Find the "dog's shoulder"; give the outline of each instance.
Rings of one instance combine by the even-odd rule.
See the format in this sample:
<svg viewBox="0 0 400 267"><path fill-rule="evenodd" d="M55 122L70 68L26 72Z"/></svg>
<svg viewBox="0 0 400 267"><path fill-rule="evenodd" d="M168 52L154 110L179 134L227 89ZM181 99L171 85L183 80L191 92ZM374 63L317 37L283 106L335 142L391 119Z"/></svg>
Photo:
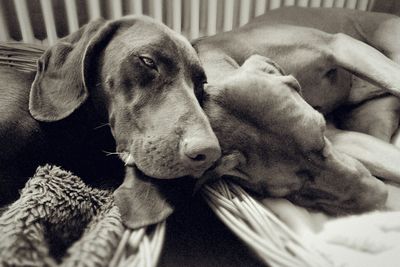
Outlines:
<svg viewBox="0 0 400 267"><path fill-rule="evenodd" d="M3 147L9 147L12 140L19 140L18 142L22 143L26 140L30 139L31 134L39 131L39 125L37 121L33 119L29 112L29 106L28 108L30 86L35 74L35 73L22 72L10 67L0 67L0 139L1 137L0 146Z"/></svg>
<svg viewBox="0 0 400 267"><path fill-rule="evenodd" d="M28 107L30 87L34 77L34 73L22 72L10 67L0 67L0 122L3 123L6 121L14 119L17 120L24 116L29 116L29 111Z"/></svg>
<svg viewBox="0 0 400 267"><path fill-rule="evenodd" d="M18 69L13 67L4 65L4 66L0 65L0 88L3 88L5 84L6 85L18 85L22 87L23 86L27 87L29 91L29 89L31 84L34 78L36 73L31 71L32 72L18 70Z"/></svg>

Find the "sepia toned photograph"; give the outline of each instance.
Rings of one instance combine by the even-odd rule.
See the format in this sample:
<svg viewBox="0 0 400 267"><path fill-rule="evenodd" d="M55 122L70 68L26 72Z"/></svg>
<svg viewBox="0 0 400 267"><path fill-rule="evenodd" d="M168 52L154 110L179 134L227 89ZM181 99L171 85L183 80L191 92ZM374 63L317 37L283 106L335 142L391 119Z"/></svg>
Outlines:
<svg viewBox="0 0 400 267"><path fill-rule="evenodd" d="M398 267L400 260L400 2L394 0L0 0L0 267L265 267Z"/></svg>

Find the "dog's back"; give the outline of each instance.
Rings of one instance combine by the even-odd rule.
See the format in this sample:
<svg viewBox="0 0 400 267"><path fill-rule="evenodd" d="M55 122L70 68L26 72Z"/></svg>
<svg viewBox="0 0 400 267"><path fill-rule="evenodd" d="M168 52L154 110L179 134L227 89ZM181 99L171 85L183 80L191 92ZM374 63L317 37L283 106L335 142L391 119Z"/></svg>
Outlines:
<svg viewBox="0 0 400 267"><path fill-rule="evenodd" d="M286 7L270 11L256 18L242 28L242 30L247 31L252 28L259 27L260 22L265 27L279 24L313 28L332 34L341 32L366 43L376 48L389 57L394 57L393 53L400 50L396 46L398 43L397 37L400 30L400 21L399 17L391 14L339 8L313 8L291 7ZM302 38L299 34L297 38Z"/></svg>
<svg viewBox="0 0 400 267"><path fill-rule="evenodd" d="M398 18L397 16L391 14L374 12L368 12L357 10L338 8L314 8L292 7L285 7L283 8L275 9L255 18L248 24L244 27L253 27L250 26L261 22L265 25L284 24L289 25L293 25L312 28L324 31L324 32L333 33L343 32L356 38L364 31L377 30L373 27L387 20Z"/></svg>
<svg viewBox="0 0 400 267"><path fill-rule="evenodd" d="M2 127L8 127L7 123L14 123L22 119L32 118L30 117L28 108L29 94L31 84L34 78L35 73L21 72L13 68L5 66L1 66L0 69L0 123L0 132L3 132Z"/></svg>
<svg viewBox="0 0 400 267"><path fill-rule="evenodd" d="M43 144L41 144L42 134L39 123L30 116L28 108L30 85L34 77L34 73L29 73L21 72L9 67L0 67L0 170L1 180L5 181L4 186L0 187L0 203L4 200L7 202L15 195L16 189L21 187L26 180L26 177L32 174L37 163L36 159L40 158L39 151L43 149ZM33 157L36 151L38 157Z"/></svg>

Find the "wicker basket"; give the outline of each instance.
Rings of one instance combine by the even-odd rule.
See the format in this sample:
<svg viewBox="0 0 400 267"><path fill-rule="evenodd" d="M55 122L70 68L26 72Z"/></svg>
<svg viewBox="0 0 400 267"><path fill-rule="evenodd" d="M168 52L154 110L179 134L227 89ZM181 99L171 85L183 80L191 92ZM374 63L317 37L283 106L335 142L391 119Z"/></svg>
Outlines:
<svg viewBox="0 0 400 267"><path fill-rule="evenodd" d="M274 267L325 267L334 266L332 262L328 261L318 250L315 246L300 237L281 221L277 217L274 213L252 197L244 190L241 187L230 182L221 180L210 186L206 186L202 193L208 204L218 217L240 238L269 266Z"/></svg>
<svg viewBox="0 0 400 267"><path fill-rule="evenodd" d="M133 231L129 229L125 230L117 249L110 263L110 267L121 267L125 266L144 267L154 267L156 266L161 253L163 243L165 235L165 231L166 227L165 222L156 225L154 229L151 232L149 229L143 228Z"/></svg>

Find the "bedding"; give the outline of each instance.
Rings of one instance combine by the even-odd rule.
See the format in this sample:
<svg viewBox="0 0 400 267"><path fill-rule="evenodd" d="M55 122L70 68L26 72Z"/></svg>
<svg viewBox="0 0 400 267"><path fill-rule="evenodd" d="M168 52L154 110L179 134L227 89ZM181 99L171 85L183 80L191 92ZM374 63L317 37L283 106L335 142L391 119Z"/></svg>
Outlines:
<svg viewBox="0 0 400 267"><path fill-rule="evenodd" d="M283 199L277 200L266 199L262 202L282 219L295 232L300 236L302 240L306 240L316 247L321 254L333 264L332 266L367 267L380 266L391 266L400 261L400 211L376 211L358 215L352 215L339 218L333 218L319 212L311 212L301 207L294 205L288 201ZM398 186L390 186L389 192L397 198L400 192ZM390 197L389 202L395 199Z"/></svg>
<svg viewBox="0 0 400 267"><path fill-rule="evenodd" d="M94 189L84 184L80 178L55 166L46 165L37 169L36 173L27 183L22 191L19 199L9 206L3 208L0 218L0 266L123 266L128 262L135 266L154 266L156 261L151 262L147 265L143 265L140 261L144 257L139 255L146 254L148 258L158 259L165 227L154 227L148 231L144 228L137 231L127 230L123 225L118 209L115 205L110 191ZM142 239L146 239L147 248L142 246ZM126 251L130 251L130 259L126 259Z"/></svg>

